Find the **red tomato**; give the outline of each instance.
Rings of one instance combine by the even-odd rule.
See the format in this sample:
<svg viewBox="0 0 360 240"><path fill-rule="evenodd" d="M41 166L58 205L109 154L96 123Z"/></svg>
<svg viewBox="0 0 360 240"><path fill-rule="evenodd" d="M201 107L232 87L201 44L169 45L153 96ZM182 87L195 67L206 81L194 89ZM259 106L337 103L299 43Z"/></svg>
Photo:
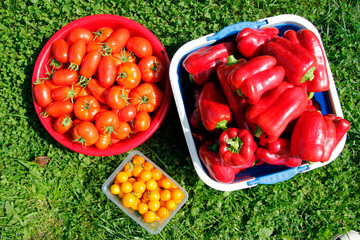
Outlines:
<svg viewBox="0 0 360 240"><path fill-rule="evenodd" d="M150 126L151 122L151 118L149 114L147 112L143 111L139 111L136 116L134 120L133 126L136 131L146 131Z"/></svg>
<svg viewBox="0 0 360 240"><path fill-rule="evenodd" d="M72 112L74 108L74 105L69 101L55 101L49 104L48 104L43 113L40 113L45 117L50 116L54 118L57 118L68 114Z"/></svg>
<svg viewBox="0 0 360 240"><path fill-rule="evenodd" d="M107 43L108 47L110 47L112 51L112 54L120 52L125 46L127 42L130 37L130 31L125 28L119 28L112 32L112 33L109 38L104 42Z"/></svg>
<svg viewBox="0 0 360 240"><path fill-rule="evenodd" d="M52 80L55 85L62 86L70 86L74 84L77 81L78 77L78 72L74 70L66 69L62 69L53 73Z"/></svg>
<svg viewBox="0 0 360 240"><path fill-rule="evenodd" d="M94 32L93 31L94 37L93 41L99 42L103 42L109 38L113 31L113 29L108 27L103 27L98 29L96 30L98 31Z"/></svg>
<svg viewBox="0 0 360 240"><path fill-rule="evenodd" d="M123 108L117 111L119 112L117 113L120 121L129 122L135 119L137 112L137 111L134 105L130 104L128 104Z"/></svg>
<svg viewBox="0 0 360 240"><path fill-rule="evenodd" d="M99 83L99 81L93 78L91 78L88 83L87 86L87 87L90 92L99 102L103 104L107 104L106 100L107 90L107 89L102 87Z"/></svg>
<svg viewBox="0 0 360 240"><path fill-rule="evenodd" d="M122 49L121 52L113 54L112 55L114 61L116 66L117 67L123 63L127 62L131 62L136 63L137 60L133 53L131 53L124 49Z"/></svg>
<svg viewBox="0 0 360 240"><path fill-rule="evenodd" d="M115 129L119 128L119 119L117 115L114 112L110 111L101 111L97 116L95 121L95 125L98 130L101 134L111 134L115 133Z"/></svg>
<svg viewBox="0 0 360 240"><path fill-rule="evenodd" d="M52 95L53 100L58 101L65 100L68 96L69 92L71 91L71 87L67 86L61 86L61 87L54 89L51 93L51 97Z"/></svg>
<svg viewBox="0 0 360 240"><path fill-rule="evenodd" d="M96 116L100 111L101 110L100 105L96 98L90 95L89 96L85 96L79 97L76 101L74 105L74 113L77 118L84 121L94 121L96 117Z"/></svg>
<svg viewBox="0 0 360 240"><path fill-rule="evenodd" d="M98 149L103 150L105 149L110 145L111 141L111 135L107 134L99 134L99 136L98 140L95 144L95 147Z"/></svg>
<svg viewBox="0 0 360 240"><path fill-rule="evenodd" d="M116 132L112 134L112 138L118 140L122 140L128 137L130 137L129 136L131 132L131 127L127 122L119 121L119 127L113 130Z"/></svg>
<svg viewBox="0 0 360 240"><path fill-rule="evenodd" d="M102 53L103 49L103 47L102 43L93 41L93 42L88 43L86 47L86 52L97 51L101 53Z"/></svg>
<svg viewBox="0 0 360 240"><path fill-rule="evenodd" d="M88 146L95 144L98 140L99 136L99 134L94 124L90 122L86 121L79 123L72 128L71 134L74 142L82 143L81 144L85 149L87 145Z"/></svg>
<svg viewBox="0 0 360 240"><path fill-rule="evenodd" d="M153 53L153 49L151 43L146 39L142 37L138 36L134 36L129 39L126 44L126 47L129 52L133 52L134 53L136 57L141 58L148 57L146 56L151 56Z"/></svg>
<svg viewBox="0 0 360 240"><path fill-rule="evenodd" d="M165 67L164 65L159 59L154 56L149 56L141 59L138 65L141 73L141 77L143 81L152 83L156 83L160 81L163 77L165 73Z"/></svg>
<svg viewBox="0 0 360 240"><path fill-rule="evenodd" d="M61 63L66 63L68 60L68 54L69 46L65 40L61 39L57 39L52 43L52 47L51 47L53 55L56 60Z"/></svg>
<svg viewBox="0 0 360 240"><path fill-rule="evenodd" d="M113 85L116 79L117 70L114 62L111 56L103 56L101 60L98 67L98 77L99 83L102 87L107 88L108 88Z"/></svg>
<svg viewBox="0 0 360 240"><path fill-rule="evenodd" d="M72 44L70 47L69 52L69 60L70 64L69 69L74 70L78 70L84 56L85 56L86 52L86 46L85 42L81 39Z"/></svg>
<svg viewBox="0 0 360 240"><path fill-rule="evenodd" d="M55 120L53 124L53 127L56 132L63 134L70 130L70 129L72 126L72 120L70 116L69 115L65 115L65 116L60 117Z"/></svg>
<svg viewBox="0 0 360 240"><path fill-rule="evenodd" d="M88 30L84 28L75 28L70 31L67 36L67 43L70 45L75 42L81 39L84 40L85 44L87 44L91 41L93 40L93 34Z"/></svg>
<svg viewBox="0 0 360 240"><path fill-rule="evenodd" d="M51 94L51 90L44 82L40 82L35 84L33 91L34 89L34 96L36 101L40 107L44 108L53 101Z"/></svg>
<svg viewBox="0 0 360 240"><path fill-rule="evenodd" d="M89 78L93 76L97 70L98 66L99 63L101 59L101 55L100 53L96 51L93 51L88 53L84 56L83 61L80 68L80 75L86 78Z"/></svg>
<svg viewBox="0 0 360 240"><path fill-rule="evenodd" d="M45 80L44 82L45 84L51 91L59 87L57 84L56 86L52 80Z"/></svg>
<svg viewBox="0 0 360 240"><path fill-rule="evenodd" d="M100 103L101 111L110 111L111 110L109 106L106 104L104 104Z"/></svg>
<svg viewBox="0 0 360 240"><path fill-rule="evenodd" d="M163 98L163 93L161 89L156 85L152 83L143 83L131 91L130 96L130 103L134 105L138 112L139 111L152 112L156 110L161 103Z"/></svg>
<svg viewBox="0 0 360 240"><path fill-rule="evenodd" d="M128 98L130 90L128 89L117 86L112 86L108 91L106 95L106 101L110 108L115 109L115 110L124 108L128 102Z"/></svg>
<svg viewBox="0 0 360 240"><path fill-rule="evenodd" d="M140 84L141 78L141 74L138 65L134 63L129 62L125 62L119 66L117 73L118 75L116 79L118 85L122 87L124 87L128 89L132 89L136 87Z"/></svg>

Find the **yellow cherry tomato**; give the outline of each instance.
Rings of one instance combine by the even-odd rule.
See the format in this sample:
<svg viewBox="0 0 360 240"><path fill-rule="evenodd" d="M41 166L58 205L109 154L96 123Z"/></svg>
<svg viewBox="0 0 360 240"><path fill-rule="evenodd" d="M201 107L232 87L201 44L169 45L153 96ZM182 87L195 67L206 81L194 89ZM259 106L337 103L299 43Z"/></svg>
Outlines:
<svg viewBox="0 0 360 240"><path fill-rule="evenodd" d="M152 201L159 201L160 199L160 194L159 192L155 190L151 190L149 193L149 200Z"/></svg>
<svg viewBox="0 0 360 240"><path fill-rule="evenodd" d="M184 197L185 196L183 192L178 188L174 189L171 191L171 193L172 199L177 200L182 200Z"/></svg>
<svg viewBox="0 0 360 240"><path fill-rule="evenodd" d="M126 182L128 180L128 176L126 172L122 171L120 172L116 175L116 180L117 180L121 183Z"/></svg>
<svg viewBox="0 0 360 240"><path fill-rule="evenodd" d="M155 221L156 217L156 216L155 212L151 211L147 211L143 216L144 216L144 221L147 223L151 223Z"/></svg>
<svg viewBox="0 0 360 240"><path fill-rule="evenodd" d="M140 174L140 176L139 176L141 180L145 181L149 181L152 177L152 176L151 172L147 170L143 170Z"/></svg>
<svg viewBox="0 0 360 240"><path fill-rule="evenodd" d="M126 163L123 170L128 176L129 177L133 176L132 175L133 167L134 167L132 163L130 162L128 163Z"/></svg>
<svg viewBox="0 0 360 240"><path fill-rule="evenodd" d="M121 192L120 187L118 184L113 184L112 186L111 184L110 190L112 194L119 194Z"/></svg>
<svg viewBox="0 0 360 240"><path fill-rule="evenodd" d="M155 168L151 170L152 175L153 179L158 180L160 180L162 177L162 172L159 170Z"/></svg>
<svg viewBox="0 0 360 240"><path fill-rule="evenodd" d="M157 215L162 219L166 218L170 215L170 211L165 207L160 207L158 211L157 210Z"/></svg>
<svg viewBox="0 0 360 240"><path fill-rule="evenodd" d="M165 177L161 179L161 184L162 188L167 189L169 189L171 186L171 181L167 178Z"/></svg>
<svg viewBox="0 0 360 240"><path fill-rule="evenodd" d="M134 167L132 172L133 176L138 177L143 170L143 168L141 166L138 165L134 166Z"/></svg>
<svg viewBox="0 0 360 240"><path fill-rule="evenodd" d="M134 196L130 193L126 193L123 197L122 200L122 204L123 202L124 207L131 207L136 201L136 197Z"/></svg>
<svg viewBox="0 0 360 240"><path fill-rule="evenodd" d="M135 165L142 166L145 162L145 160L142 156L138 155L134 157L132 161L133 164Z"/></svg>
<svg viewBox="0 0 360 240"><path fill-rule="evenodd" d="M147 183L145 183L146 185L147 190L156 190L158 187L156 180L152 179L149 180L145 182Z"/></svg>
<svg viewBox="0 0 360 240"><path fill-rule="evenodd" d="M167 201L171 199L172 195L173 194L169 191L171 190L166 189L162 191L161 194L160 199L164 201Z"/></svg>
<svg viewBox="0 0 360 240"><path fill-rule="evenodd" d="M169 210L175 210L176 209L176 205L177 205L175 201L174 200L170 200L166 202L166 208Z"/></svg>
<svg viewBox="0 0 360 240"><path fill-rule="evenodd" d="M141 202L140 203L140 199L135 196L135 200L131 207L133 210L138 210L138 207Z"/></svg>
<svg viewBox="0 0 360 240"><path fill-rule="evenodd" d="M151 171L154 167L150 162L145 162L143 166L143 169L147 171Z"/></svg>
<svg viewBox="0 0 360 240"><path fill-rule="evenodd" d="M132 190L132 184L128 182L125 182L121 184L120 188L121 192L126 193L130 193Z"/></svg>
<svg viewBox="0 0 360 240"><path fill-rule="evenodd" d="M148 211L148 205L145 203L140 203L138 206L138 212L143 215L144 214Z"/></svg>
<svg viewBox="0 0 360 240"><path fill-rule="evenodd" d="M153 211L157 211L160 207L160 202L157 200L151 201L151 200L147 203L148 205L149 210Z"/></svg>
<svg viewBox="0 0 360 240"><path fill-rule="evenodd" d="M139 193L144 193L146 189L146 187L145 183L139 181L135 181L137 182L133 183L133 191Z"/></svg>

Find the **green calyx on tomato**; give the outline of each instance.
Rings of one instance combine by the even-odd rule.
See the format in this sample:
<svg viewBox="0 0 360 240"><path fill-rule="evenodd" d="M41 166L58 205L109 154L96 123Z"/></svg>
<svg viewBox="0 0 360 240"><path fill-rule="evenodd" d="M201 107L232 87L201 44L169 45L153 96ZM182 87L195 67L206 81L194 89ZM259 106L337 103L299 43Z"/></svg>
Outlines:
<svg viewBox="0 0 360 240"><path fill-rule="evenodd" d="M49 59L48 63L51 68L52 66L52 69L59 69L62 65L62 63L61 63L54 58L50 59Z"/></svg>
<svg viewBox="0 0 360 240"><path fill-rule="evenodd" d="M79 66L76 64L72 62L72 64L71 62L68 68L70 70L78 71L79 70Z"/></svg>
<svg viewBox="0 0 360 240"><path fill-rule="evenodd" d="M86 144L87 146L85 138L78 135L75 135L76 137L77 138L72 141L74 142L81 143L83 148L86 148Z"/></svg>
<svg viewBox="0 0 360 240"><path fill-rule="evenodd" d="M147 95L143 95L145 96L141 96L140 100L140 104L139 102L138 106L139 111L142 104L147 104L149 101L150 100Z"/></svg>
<svg viewBox="0 0 360 240"><path fill-rule="evenodd" d="M78 93L74 91L73 86L73 84L69 92L68 93L67 98L66 96L65 100L70 99L73 104L74 104L74 96L78 95Z"/></svg>
<svg viewBox="0 0 360 240"><path fill-rule="evenodd" d="M102 47L101 55L104 56L111 56L112 54L112 50L107 43L101 43Z"/></svg>
<svg viewBox="0 0 360 240"><path fill-rule="evenodd" d="M85 78L84 76L80 76L79 79L79 83L81 87L85 88L88 84L91 78Z"/></svg>
<svg viewBox="0 0 360 240"><path fill-rule="evenodd" d="M61 123L64 127L68 126L72 126L73 121L72 120L70 116L65 116L61 122Z"/></svg>
<svg viewBox="0 0 360 240"><path fill-rule="evenodd" d="M134 53L130 52L128 55L127 57L126 55L126 50L123 48L120 53L120 57L116 56L118 58L123 62L121 63L124 63L128 61L128 60L134 56Z"/></svg>

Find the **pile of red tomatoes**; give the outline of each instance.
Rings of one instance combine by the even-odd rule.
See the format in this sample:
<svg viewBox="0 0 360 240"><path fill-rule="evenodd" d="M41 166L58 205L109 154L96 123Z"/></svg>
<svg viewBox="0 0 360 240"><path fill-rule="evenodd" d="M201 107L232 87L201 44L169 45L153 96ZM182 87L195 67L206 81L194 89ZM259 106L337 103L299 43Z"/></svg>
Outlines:
<svg viewBox="0 0 360 240"><path fill-rule="evenodd" d="M42 117L53 117L53 130L62 134L70 133L72 140L80 144L84 147L92 145L99 149L106 149L109 145L130 137L138 132L146 131L150 127L151 121L151 113L155 111L161 103L164 95L159 85L166 73L166 69L162 61L153 55L153 47L147 39L139 36L132 36L129 30L123 27L115 29L107 27L102 27L93 32L80 27L71 30L64 39L56 39L51 46L51 57L46 66L47 72L47 78L39 78L34 84L33 92L36 102L43 110Z"/></svg>

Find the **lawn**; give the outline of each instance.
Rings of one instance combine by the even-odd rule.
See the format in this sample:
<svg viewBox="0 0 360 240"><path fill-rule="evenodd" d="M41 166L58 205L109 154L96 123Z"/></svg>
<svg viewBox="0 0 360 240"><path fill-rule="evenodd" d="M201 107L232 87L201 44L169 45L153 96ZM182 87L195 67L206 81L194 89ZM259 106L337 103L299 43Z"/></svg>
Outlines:
<svg viewBox="0 0 360 240"><path fill-rule="evenodd" d="M359 83L360 75L360 6L358 1L335 1L325 0L291 1L287 0L231 1L144 1L140 0L132 1L91 0L87 1L73 0L31 0L27 1L3 0L0 4L0 165L1 180L0 201L0 239L311 239L329 239L336 234L360 229L360 167L359 163L360 121L359 109L360 99ZM284 13L300 15L313 23L318 29L322 37L335 81L345 117L352 124L344 150L335 161L326 166L295 177L287 181L272 185L260 185L253 188L231 192L219 192L205 185L196 174L183 135L174 100L163 123L153 136L136 149L142 152L155 162L189 192L189 199L184 206L158 235L150 235L105 197L101 190L102 184L127 155L127 153L110 157L95 157L78 154L62 146L47 133L36 115L32 101L31 90L32 71L38 55L49 38L59 29L75 19L94 14L116 14L135 20L151 30L164 45L170 58L184 43L241 21L255 21L259 19ZM35 163L38 156L48 156L51 160L44 168Z"/></svg>

